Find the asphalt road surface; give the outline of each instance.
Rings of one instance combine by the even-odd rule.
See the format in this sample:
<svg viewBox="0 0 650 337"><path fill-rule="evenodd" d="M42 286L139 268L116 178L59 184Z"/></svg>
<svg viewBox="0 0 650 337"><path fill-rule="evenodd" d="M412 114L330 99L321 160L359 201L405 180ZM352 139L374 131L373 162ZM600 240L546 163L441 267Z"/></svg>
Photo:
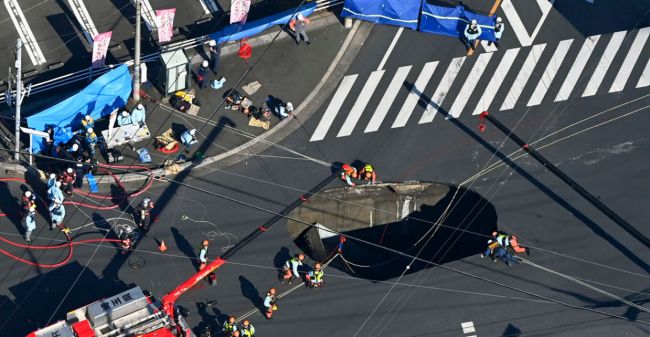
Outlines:
<svg viewBox="0 0 650 337"><path fill-rule="evenodd" d="M212 257L272 217L259 207L276 213L333 172L327 163L361 161L373 163L381 181L434 181L460 185L480 193L497 211L499 228L516 234L533 250L529 261L647 307L650 252L646 247L619 227L533 159L519 154L519 148L491 124L481 133L475 111L488 110L643 234L648 235L648 154L650 150L648 103L648 14L642 10L644 2L634 2L636 11L574 1L571 9L561 1L547 15L536 37L523 46L516 32L507 29L499 50L488 54L480 47L468 57L460 41L404 30L385 59L398 29L377 25L340 86L346 90L335 93L312 119L274 148L231 167L179 180L210 192L156 182L148 194L162 211L151 232L128 257L119 256L110 244L81 246L75 249L74 262L57 270L38 269L3 259L2 291L8 297L2 302L0 328L7 335L21 335L52 320L62 319L68 310L116 292L132 283L162 296L196 271L194 259L200 240L212 239ZM326 287L317 291L299 287L282 298L273 321L268 322L255 310L268 288L276 285L280 292L290 291L292 286L278 285L276 269L297 249L282 222L236 254L218 273L218 286L193 288L177 303L191 310L189 321L193 326L251 312L250 318L261 336L307 335L320 336L647 336L650 332L650 315L601 293L543 269L525 264L510 267L474 256L379 283L357 278L352 264L348 272L326 268ZM121 212L68 208L72 224L126 216ZM572 10L626 22L593 27L567 15ZM520 7L513 6L531 25L543 10ZM97 238L100 232L92 224L75 232ZM165 240L169 250L163 254L157 251L157 240ZM17 240L15 228L9 224L3 232ZM514 20L500 10L510 29ZM40 260L55 260L53 253L45 253ZM42 227L39 236L53 237ZM236 199L239 203L223 199L216 194ZM208 301L216 301L212 307L203 306ZM478 253L481 247L466 247Z"/></svg>

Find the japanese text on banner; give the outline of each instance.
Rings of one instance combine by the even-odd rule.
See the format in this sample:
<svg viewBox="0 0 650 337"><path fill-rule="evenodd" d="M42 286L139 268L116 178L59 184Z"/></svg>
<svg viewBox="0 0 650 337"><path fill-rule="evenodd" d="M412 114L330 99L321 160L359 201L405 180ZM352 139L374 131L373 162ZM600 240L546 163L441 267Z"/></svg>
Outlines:
<svg viewBox="0 0 650 337"><path fill-rule="evenodd" d="M158 38L159 42L170 42L173 35L173 24L176 8L172 8L170 9L156 10L156 21L158 34Z"/></svg>
<svg viewBox="0 0 650 337"><path fill-rule="evenodd" d="M92 66L93 68L100 67L104 66L107 53L110 42L112 35L112 31L107 32L96 35L93 39L93 43Z"/></svg>
<svg viewBox="0 0 650 337"><path fill-rule="evenodd" d="M249 11L251 0L231 0L231 4L230 23L246 23L247 15Z"/></svg>

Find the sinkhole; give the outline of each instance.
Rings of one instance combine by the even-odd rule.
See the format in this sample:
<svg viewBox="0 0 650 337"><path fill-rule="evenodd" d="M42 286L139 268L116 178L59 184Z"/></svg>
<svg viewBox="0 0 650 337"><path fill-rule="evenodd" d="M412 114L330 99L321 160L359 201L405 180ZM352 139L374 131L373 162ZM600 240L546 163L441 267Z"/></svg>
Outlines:
<svg viewBox="0 0 650 337"><path fill-rule="evenodd" d="M339 236L328 229L414 256L440 265L480 253L484 249L487 238L497 227L497 215L494 206L477 192L451 185L428 182L407 182L403 183L385 183L372 186L342 187L325 190L314 196L290 213L289 217L317 225L308 228L300 222L288 220L288 230L295 243L315 261L325 261L335 254L339 241ZM398 277L413 259L349 238L344 245L342 257L334 259L330 266L354 276L379 281ZM433 266L428 263L415 261L406 273L413 273Z"/></svg>

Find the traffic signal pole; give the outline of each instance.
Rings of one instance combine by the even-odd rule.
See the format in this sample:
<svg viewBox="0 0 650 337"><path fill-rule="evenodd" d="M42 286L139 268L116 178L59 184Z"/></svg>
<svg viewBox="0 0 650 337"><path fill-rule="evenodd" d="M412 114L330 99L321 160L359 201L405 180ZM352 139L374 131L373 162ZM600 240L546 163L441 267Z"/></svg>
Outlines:
<svg viewBox="0 0 650 337"><path fill-rule="evenodd" d="M133 84L133 92L132 97L135 104L140 100L140 59L141 49L140 45L141 37L141 0L136 0L135 36L135 46Z"/></svg>
<svg viewBox="0 0 650 337"><path fill-rule="evenodd" d="M490 122L505 134L526 152L543 165L547 169L554 174L608 217L635 238L650 249L650 240L630 224L618 215L579 184L568 176L535 150L531 148L527 143L520 138L493 116L485 110L480 116L481 123L478 128L483 132L485 128L484 119Z"/></svg>
<svg viewBox="0 0 650 337"><path fill-rule="evenodd" d="M15 102L16 106L15 111L15 160L18 161L20 160L20 136L21 114L21 106L23 98L22 87L23 89L22 80L22 57L21 59L22 51L22 40L18 37L16 48L16 60L15 65L17 73L16 76L16 95Z"/></svg>

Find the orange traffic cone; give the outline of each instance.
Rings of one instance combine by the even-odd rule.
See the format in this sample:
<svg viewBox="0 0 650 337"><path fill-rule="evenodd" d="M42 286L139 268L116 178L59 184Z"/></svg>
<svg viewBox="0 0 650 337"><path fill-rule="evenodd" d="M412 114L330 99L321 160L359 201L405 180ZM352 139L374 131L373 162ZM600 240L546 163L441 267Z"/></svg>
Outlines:
<svg viewBox="0 0 650 337"><path fill-rule="evenodd" d="M162 252L164 252L168 249L167 248L165 244L164 240L162 240L159 246L159 250Z"/></svg>

